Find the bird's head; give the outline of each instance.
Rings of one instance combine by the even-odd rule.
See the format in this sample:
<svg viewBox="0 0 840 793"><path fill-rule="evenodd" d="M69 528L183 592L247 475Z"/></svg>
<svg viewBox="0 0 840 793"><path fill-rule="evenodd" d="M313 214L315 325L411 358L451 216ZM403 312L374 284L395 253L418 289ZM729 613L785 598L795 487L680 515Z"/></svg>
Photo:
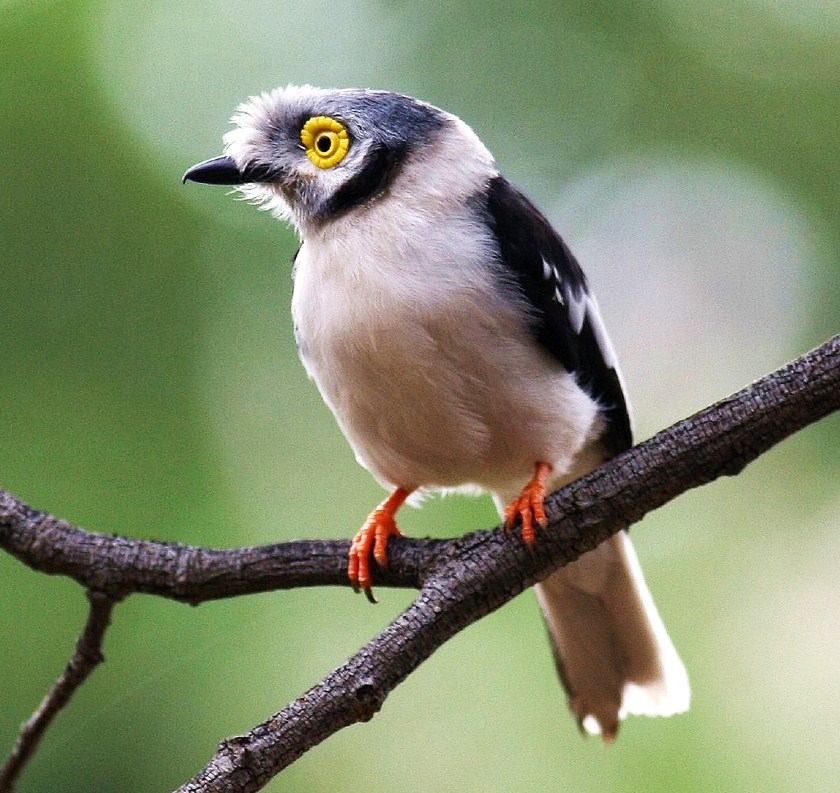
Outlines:
<svg viewBox="0 0 840 793"><path fill-rule="evenodd" d="M225 135L225 154L192 166L184 175L184 181L237 186L243 194L295 223L301 232L321 227L354 211L364 211L384 197L398 192L405 201L452 197L477 191L494 167L492 157L468 126L452 115L408 96L382 91L349 89L327 90L306 86L289 86L256 96L239 106L231 121L236 127Z"/></svg>

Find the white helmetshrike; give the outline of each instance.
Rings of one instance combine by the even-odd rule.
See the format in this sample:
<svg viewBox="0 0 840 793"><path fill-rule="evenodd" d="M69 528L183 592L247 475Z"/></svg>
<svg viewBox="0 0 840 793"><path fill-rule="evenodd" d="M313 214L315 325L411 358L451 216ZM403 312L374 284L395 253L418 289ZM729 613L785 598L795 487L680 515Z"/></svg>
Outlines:
<svg viewBox="0 0 840 793"><path fill-rule="evenodd" d="M387 539L398 532L393 515L411 493L476 486L490 493L509 527L520 521L525 542L535 542L535 527L544 523L543 497L631 445L630 421L614 353L586 279L576 259L542 214L496 169L494 159L469 126L455 116L407 96L373 90L332 90L290 86L254 97L239 107L225 139L226 154L189 168L184 180L235 186L295 225L303 242L295 258L292 314L301 358L363 466L392 494L373 511L354 539L349 560L350 581L371 595L371 553L380 566L387 563ZM657 613L627 533L621 532L535 587L555 649L558 671L581 726L611 739L625 713L667 715L688 709L689 687L686 672Z"/></svg>

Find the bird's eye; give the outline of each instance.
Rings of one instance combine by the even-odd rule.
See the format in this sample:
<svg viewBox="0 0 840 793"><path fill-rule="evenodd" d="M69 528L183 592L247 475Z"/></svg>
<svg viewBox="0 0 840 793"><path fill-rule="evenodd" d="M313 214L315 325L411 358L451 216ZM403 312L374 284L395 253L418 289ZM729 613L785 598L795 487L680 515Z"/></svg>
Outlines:
<svg viewBox="0 0 840 793"><path fill-rule="evenodd" d="M347 154L350 144L350 136L342 123L332 118L324 116L316 116L308 120L301 130L301 140L305 148L306 155L318 168L329 168L339 163Z"/></svg>

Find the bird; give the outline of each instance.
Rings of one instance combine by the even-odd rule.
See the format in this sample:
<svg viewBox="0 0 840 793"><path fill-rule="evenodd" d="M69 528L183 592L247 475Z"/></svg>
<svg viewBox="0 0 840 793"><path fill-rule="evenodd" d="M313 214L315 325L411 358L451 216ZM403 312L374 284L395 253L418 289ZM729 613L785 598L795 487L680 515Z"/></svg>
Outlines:
<svg viewBox="0 0 840 793"><path fill-rule="evenodd" d="M290 85L252 96L237 108L221 154L188 168L182 180L227 186L295 227L302 243L294 257L291 311L299 356L361 464L389 492L353 537L348 562L349 583L370 597L375 566L386 567L388 539L401 535L394 516L404 503L437 492L480 490L491 495L508 530L519 524L523 541L533 546L546 523L545 496L632 446L630 413L615 353L583 270L568 246L537 207L498 170L494 158L470 126L453 114L418 99L391 91ZM560 678L581 730L611 742L626 714L669 715L689 709L689 678L654 604L627 532L622 531L536 585ZM559 143L538 124L528 132L537 150Z"/></svg>

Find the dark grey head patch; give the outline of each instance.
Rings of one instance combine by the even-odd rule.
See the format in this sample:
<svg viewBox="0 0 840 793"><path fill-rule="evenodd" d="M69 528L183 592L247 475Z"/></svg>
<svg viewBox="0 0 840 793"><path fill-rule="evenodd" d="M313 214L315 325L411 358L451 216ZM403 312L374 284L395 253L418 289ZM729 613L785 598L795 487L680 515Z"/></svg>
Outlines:
<svg viewBox="0 0 840 793"><path fill-rule="evenodd" d="M297 95L287 108L278 108L281 117L272 116L269 120L272 128L272 136L277 135L279 139L286 139L290 135L297 137L306 121L313 116L329 116L342 122L347 128L353 141L374 141L388 146L410 148L430 140L436 131L445 125L447 116L437 108L404 95L382 91L367 91L355 89L344 89L309 96L305 94Z"/></svg>

